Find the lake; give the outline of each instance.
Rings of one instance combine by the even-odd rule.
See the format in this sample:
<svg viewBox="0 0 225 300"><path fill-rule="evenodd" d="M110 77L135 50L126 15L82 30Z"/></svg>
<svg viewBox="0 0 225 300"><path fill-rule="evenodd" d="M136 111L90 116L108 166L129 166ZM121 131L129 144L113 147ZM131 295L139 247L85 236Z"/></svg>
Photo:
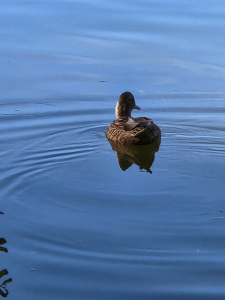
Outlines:
<svg viewBox="0 0 225 300"><path fill-rule="evenodd" d="M224 239L225 217L224 195L225 191L225 89L224 85L225 73L224 49L225 45L225 2L221 0L210 1L164 0L155 1L139 0L104 1L100 0L36 1L2 1L0 13L0 89L1 155L0 208L0 297L14 300L59 299L99 300L103 299L210 300L224 299L225 243ZM106 127L115 119L114 110L120 94L125 91L131 91L142 110L133 112L133 116L151 117L162 130L162 140L159 149L151 145L147 150L119 148L110 144L105 137Z"/></svg>

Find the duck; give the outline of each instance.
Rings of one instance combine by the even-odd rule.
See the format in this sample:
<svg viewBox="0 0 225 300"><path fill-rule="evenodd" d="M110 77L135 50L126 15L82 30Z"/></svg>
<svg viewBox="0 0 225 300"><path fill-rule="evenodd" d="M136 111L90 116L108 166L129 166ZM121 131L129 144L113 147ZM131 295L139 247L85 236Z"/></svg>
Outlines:
<svg viewBox="0 0 225 300"><path fill-rule="evenodd" d="M133 95L131 92L123 92L120 96L115 109L116 120L113 121L108 127L106 131L106 136L108 140L116 141L116 142L124 144L142 145L146 145L154 143L161 143L161 131L159 127L154 123L152 119L145 117L139 117L135 118L131 117L131 113L133 109L141 110L141 107L137 106Z"/></svg>

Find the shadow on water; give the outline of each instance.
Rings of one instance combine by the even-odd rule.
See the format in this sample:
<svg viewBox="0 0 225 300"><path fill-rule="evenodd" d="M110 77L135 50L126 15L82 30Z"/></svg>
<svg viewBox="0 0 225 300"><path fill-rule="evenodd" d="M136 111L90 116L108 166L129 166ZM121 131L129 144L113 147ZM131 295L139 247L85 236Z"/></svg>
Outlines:
<svg viewBox="0 0 225 300"><path fill-rule="evenodd" d="M7 269L4 269L0 270L0 297L1 295L4 299L5 298L7 297L9 293L7 288L7 284L11 282L12 282L12 278L8 278L6 279L2 277L9 275L8 274L8 270ZM3 245L7 243L7 242L4 238L0 238L0 251L7 253L8 253L8 249L4 246L1 245ZM0 214L4 215L3 214L1 211ZM1 280L3 279L3 283Z"/></svg>
<svg viewBox="0 0 225 300"><path fill-rule="evenodd" d="M127 145L118 143L114 141L108 140L112 148L116 153L117 158L119 166L120 166L121 170L125 171L130 168L135 163L138 167L139 165L140 172L144 170L148 173L152 174L151 167L154 161L155 157L155 153L159 151L160 143L156 143L148 145Z"/></svg>

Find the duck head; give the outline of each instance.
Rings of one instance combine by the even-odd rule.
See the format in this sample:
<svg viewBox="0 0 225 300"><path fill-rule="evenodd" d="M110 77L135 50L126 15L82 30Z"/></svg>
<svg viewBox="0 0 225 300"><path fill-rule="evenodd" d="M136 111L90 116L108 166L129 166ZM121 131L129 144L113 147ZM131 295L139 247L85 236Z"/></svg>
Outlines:
<svg viewBox="0 0 225 300"><path fill-rule="evenodd" d="M133 109L137 109L140 110L140 107L136 105L134 97L132 93L128 92L125 92L120 95L120 96L115 109L115 113L117 120L118 118L127 117L131 117L131 113Z"/></svg>

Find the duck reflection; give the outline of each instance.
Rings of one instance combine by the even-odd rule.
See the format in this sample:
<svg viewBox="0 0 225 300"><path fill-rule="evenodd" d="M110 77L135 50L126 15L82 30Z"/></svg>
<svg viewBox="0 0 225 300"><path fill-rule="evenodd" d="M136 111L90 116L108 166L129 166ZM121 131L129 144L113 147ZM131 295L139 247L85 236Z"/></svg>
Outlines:
<svg viewBox="0 0 225 300"><path fill-rule="evenodd" d="M6 269L2 269L4 270L0 270L0 297L1 295L4 299L5 298L7 297L9 293L7 288L7 284L11 282L12 282L12 278L8 278L4 280L4 278L2 277L7 276L8 274L8 270ZM6 241L4 238L0 238L0 251L7 253L8 253L8 249L4 246L7 242ZM2 279L3 278L3 282L1 281ZM1 211L0 213L3 214Z"/></svg>
<svg viewBox="0 0 225 300"><path fill-rule="evenodd" d="M140 169L140 171L145 171L148 173L152 174L151 167L154 161L155 157L155 152L158 152L159 150L160 143L155 143L148 145L129 145L121 144L111 140L108 140L111 145L112 149L116 152L116 154L118 161L121 170L125 171L129 168L134 164L138 165Z"/></svg>

